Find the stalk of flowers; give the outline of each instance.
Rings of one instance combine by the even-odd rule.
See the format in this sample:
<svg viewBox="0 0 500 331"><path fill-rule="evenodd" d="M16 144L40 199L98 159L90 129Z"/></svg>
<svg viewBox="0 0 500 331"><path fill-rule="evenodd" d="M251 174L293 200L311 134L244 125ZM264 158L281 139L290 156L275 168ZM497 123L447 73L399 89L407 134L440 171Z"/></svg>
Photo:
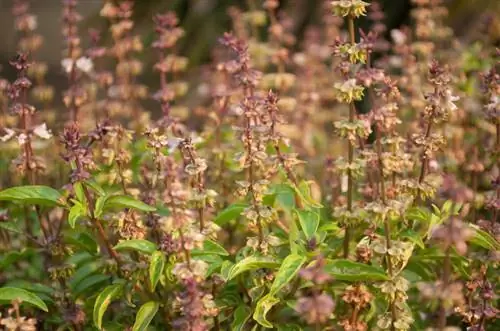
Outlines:
<svg viewBox="0 0 500 331"><path fill-rule="evenodd" d="M446 68L440 65L437 61L433 61L429 67L429 74L428 79L434 90L425 95L427 104L423 110L422 115L422 125L421 132L413 135L412 140L416 147L421 148L420 161L420 170L417 181L413 181L409 180L402 183L406 191L414 195L417 200L424 200L433 196L435 192L436 181L426 180L429 168L429 161L433 158L435 153L441 149L445 142L443 135L436 130L436 125L447 120L449 113L454 111L458 108L455 104L459 97L454 96L450 87L451 77Z"/></svg>
<svg viewBox="0 0 500 331"><path fill-rule="evenodd" d="M78 34L78 24L82 18L76 9L77 4L77 0L65 0L63 3L62 17L63 25L62 33L66 43L66 48L63 53L63 59L61 62L62 67L68 78L69 89L63 93L63 98L64 104L69 109L69 121L77 121L80 108L87 100L88 96L85 90L80 83L83 74L91 72L93 68L93 64L91 60L82 56L81 40Z"/></svg>
<svg viewBox="0 0 500 331"><path fill-rule="evenodd" d="M189 208L190 192L180 180L180 169L172 155L164 158L164 182L165 190L163 198L165 205L171 211L170 215L160 219L161 228L163 232L160 247L169 257L179 254L178 259L172 271L179 283L185 290L178 293L172 308L181 315L173 321L173 325L179 327L192 327L197 326L201 330L207 330L206 317L214 317L217 313L211 295L204 289L206 272L208 267L207 263L191 256L191 249L201 248L206 236L199 231L194 212ZM213 236L213 232L207 236Z"/></svg>
<svg viewBox="0 0 500 331"><path fill-rule="evenodd" d="M82 136L77 122L69 122L65 127L61 135L61 141L65 148L65 153L62 154L62 159L71 166L70 182L73 187L91 178L91 171L96 168L91 149L92 144L97 141L102 140L107 131L104 127L98 126L94 134L90 134L86 143L82 141ZM113 247L100 219L94 214L96 199L88 189L86 185L81 185L84 195L88 205L90 219L92 228L96 231L98 237L102 244L106 249L111 258L116 262L119 268L121 260L119 256Z"/></svg>
<svg viewBox="0 0 500 331"><path fill-rule="evenodd" d="M356 111L354 102L362 100L364 87L358 84L354 76L358 68L357 63L366 63L366 50L362 47L360 43L356 43L354 20L359 17L365 15L368 3L358 0L350 0L348 1L333 1L332 5L335 15L347 18L350 40L346 41L336 40L334 46L334 54L339 57L341 61L338 65L338 69L341 73L344 81L336 83L334 87L338 102L347 104L349 107L349 115L347 119L335 122L335 127L339 135L348 140L347 151L347 160L340 158L336 161L337 171L347 178L347 202L346 206L338 207L334 209L334 214L339 220L345 228L343 254L346 259L349 255L352 228L358 220L359 222L359 211L354 205L354 194L355 190L354 179L360 177L365 164L361 158L355 158L355 147L359 138L366 138L370 132L370 128L366 125L364 121L357 119Z"/></svg>
<svg viewBox="0 0 500 331"><path fill-rule="evenodd" d="M460 315L464 323L469 326L470 330L475 331L486 330L486 326L490 323L494 321L498 314L498 310L495 306L494 301L495 296L493 284L488 279L487 270L488 272L488 266L481 266L480 270L473 275L470 280L466 282L464 287L466 304L462 307L455 307L454 312Z"/></svg>
<svg viewBox="0 0 500 331"><path fill-rule="evenodd" d="M108 19L111 23L110 30L113 44L108 51L108 55L116 61L115 74L115 80L108 90L108 97L110 100L108 104L110 117L123 117L131 119L130 123L130 127L138 132L144 128L143 124L149 122L149 113L141 110L140 100L147 97L147 87L137 82L137 77L143 72L143 65L141 61L133 57L133 53L139 53L143 51L143 45L139 36L132 34L134 27L134 23L132 17L134 3L131 1L122 1L117 4L112 1L106 1L100 11L100 15Z"/></svg>
<svg viewBox="0 0 500 331"><path fill-rule="evenodd" d="M154 16L155 28L157 39L153 42L152 47L158 51L158 60L154 66L154 70L158 72L160 76L160 89L152 96L155 100L159 101L163 109L173 112L182 113L182 107L175 108L176 101L183 97L188 91L188 83L179 79L180 75L187 69L188 63L188 59L178 54L176 48L180 39L184 36L185 32L183 28L179 26L179 20L174 12L167 12L167 13Z"/></svg>
<svg viewBox="0 0 500 331"><path fill-rule="evenodd" d="M106 93L114 81L114 77L113 73L105 68L104 63L106 58L107 50L101 43L102 36L100 31L92 28L88 30L88 34L90 41L90 45L85 51L85 55L93 64L93 69L89 77L90 78L85 85L85 89L88 94L88 100L85 105L82 106L82 111L87 114L92 114L95 124L110 118L108 103L108 99Z"/></svg>
<svg viewBox="0 0 500 331"><path fill-rule="evenodd" d="M43 106L43 115L46 120L50 120L48 116L52 116L50 123L54 120L53 113L47 113L54 96L54 88L45 82L45 78L48 68L46 63L36 60L36 55L43 43L43 36L37 33L38 21L37 16L30 13L30 5L29 1L24 1L16 0L13 5L12 12L15 18L15 23L16 29L20 34L17 47L21 52L29 54L32 62L27 74L32 78L35 86L31 91L32 97Z"/></svg>
<svg viewBox="0 0 500 331"><path fill-rule="evenodd" d="M496 223L498 221L500 206L500 190L498 170L500 169L500 122L499 118L500 114L500 74L497 72L498 60L495 67L494 65L487 73L483 75L482 82L485 98L487 103L484 107L484 115L490 122L495 125L495 136L491 138L494 140L492 151L494 156L492 164L487 166L490 169L492 180L493 191L487 199L486 206L492 213L491 223ZM494 172L498 172L495 178Z"/></svg>
<svg viewBox="0 0 500 331"><path fill-rule="evenodd" d="M251 204L243 213L246 219L250 222L249 227L252 230L257 232L257 247L260 247L264 242L264 223L270 220L272 212L268 207L263 204L263 197L268 185L268 180L264 179L258 179L259 172L263 170L268 157L264 149L265 147L262 141L262 135L258 130L261 124L262 101L256 93L256 87L261 77L261 73L252 68L250 61L250 56L248 50L248 46L245 41L237 38L227 32L221 40L222 44L230 48L237 55L237 59L235 60L233 74L238 84L243 90L243 99L239 106L243 120L242 126L238 129L241 133L240 138L244 147L244 152L237 155L236 160L246 171L246 180L237 182L239 186L238 194L242 196L248 196ZM252 243L255 238L248 238Z"/></svg>
<svg viewBox="0 0 500 331"><path fill-rule="evenodd" d="M391 223L395 220L401 218L410 205L405 197L395 193L396 187L391 187L389 191L386 186L387 178L412 169L412 164L407 162L409 156L401 152L397 145L390 147L390 153L383 150L386 141L398 141L399 136L396 129L401 123L397 115L400 93L395 83L380 70L369 67L359 72L358 78L368 90L372 109L364 118L374 126L375 134L374 151L367 155L378 172L378 187L375 196L376 200L367 204L365 208L371 215L376 227L383 223L384 236L374 235L372 246L374 252L380 254L386 268L391 281L400 278L401 268L396 269L405 258L409 258L413 247L409 242L392 239ZM380 324L384 326L389 326L391 330L407 329L410 320L408 311L403 307L407 296L401 291L405 288L399 288L399 292L385 292L389 305L389 319L386 315ZM391 288L397 291L395 287L382 285L383 289ZM368 58L372 50L368 49ZM388 319L390 324L386 325Z"/></svg>
<svg viewBox="0 0 500 331"><path fill-rule="evenodd" d="M20 149L20 153L15 160L12 161L12 166L15 173L21 175L29 183L33 185L37 183L38 179L44 172L47 166L43 158L34 154L34 143L39 139L46 140L51 138L52 136L45 123L37 126L33 126L34 116L37 109L28 103L28 93L32 84L31 80L27 77L27 70L31 64L28 59L28 55L20 53L9 63L14 67L18 74L17 79L10 85L8 93L11 101L10 112L19 117L19 128L4 128L5 133L1 138L1 142L7 142L11 140L16 140ZM48 225L43 223L42 229L48 232Z"/></svg>

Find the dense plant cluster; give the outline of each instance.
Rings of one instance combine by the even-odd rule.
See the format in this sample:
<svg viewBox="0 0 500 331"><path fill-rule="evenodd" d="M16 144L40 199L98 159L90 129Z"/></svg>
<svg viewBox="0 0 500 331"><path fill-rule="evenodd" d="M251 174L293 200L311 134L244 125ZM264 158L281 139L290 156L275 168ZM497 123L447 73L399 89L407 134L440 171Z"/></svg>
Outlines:
<svg viewBox="0 0 500 331"><path fill-rule="evenodd" d="M447 9L441 0L412 0L412 25L386 32L383 9L376 1L347 0L325 1L322 20L307 28L303 42L290 33L295 22L280 10L279 0L248 1L248 7L228 10L234 29L220 37L208 65L193 69L176 47L185 32L173 11L154 15L155 39L146 43L133 24L134 1L104 1L100 15L110 29L82 31L78 0L62 0L61 32L65 42L60 68L67 78L64 91L57 91L45 81L48 66L38 59L37 52L51 43L37 32L37 16L30 9L29 0L15 0L12 6L19 52L9 63L18 72L15 81L0 80L0 313L1 330L349 330L498 330L497 288L500 239L500 97L500 51L487 33L491 18L474 42L462 42L446 25ZM144 51L157 53L157 62L150 68L140 60ZM145 72L154 72L158 81L146 85L141 78ZM356 27L364 15L372 24L367 32ZM194 71L199 79L189 78Z"/></svg>

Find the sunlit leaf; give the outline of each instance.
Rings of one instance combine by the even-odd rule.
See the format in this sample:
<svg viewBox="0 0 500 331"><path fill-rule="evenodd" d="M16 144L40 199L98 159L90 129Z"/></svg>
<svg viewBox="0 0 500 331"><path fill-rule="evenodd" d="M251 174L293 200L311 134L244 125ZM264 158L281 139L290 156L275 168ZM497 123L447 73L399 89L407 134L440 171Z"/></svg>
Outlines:
<svg viewBox="0 0 500 331"><path fill-rule="evenodd" d="M56 190L50 187L37 185L32 185L28 186L21 186L13 187L0 191L0 201L11 201L28 204L32 204L50 206L62 205L62 195Z"/></svg>
<svg viewBox="0 0 500 331"><path fill-rule="evenodd" d="M36 295L24 289L12 287L2 287L0 290L0 303L10 305L13 300L19 300L23 303L28 303L35 306L40 309L44 311L48 312L48 308L46 304Z"/></svg>
<svg viewBox="0 0 500 331"><path fill-rule="evenodd" d="M153 301L149 301L141 306L136 316L136 319L132 329L132 331L142 331L146 330L149 325L156 314L159 308L159 303Z"/></svg>

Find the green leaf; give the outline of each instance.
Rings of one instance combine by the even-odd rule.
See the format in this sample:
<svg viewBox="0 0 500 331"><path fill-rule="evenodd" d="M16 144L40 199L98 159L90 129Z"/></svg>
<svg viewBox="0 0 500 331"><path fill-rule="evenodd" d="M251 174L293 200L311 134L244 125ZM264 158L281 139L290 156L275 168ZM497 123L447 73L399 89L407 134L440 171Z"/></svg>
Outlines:
<svg viewBox="0 0 500 331"><path fill-rule="evenodd" d="M29 204L33 204L49 206L63 205L62 200L62 195L56 190L50 187L37 185L32 185L30 186L21 186L13 187L0 191L0 201L11 201Z"/></svg>
<svg viewBox="0 0 500 331"><path fill-rule="evenodd" d="M377 281L388 280L390 279L387 275L383 269L368 265L344 259L340 259L336 260L328 260L324 268L325 271L333 276L336 280L355 281Z"/></svg>
<svg viewBox="0 0 500 331"><path fill-rule="evenodd" d="M127 250L135 250L144 253L151 254L155 251L157 250L156 244L147 240L141 239L134 239L130 240L127 240L119 242L118 244L114 246L114 249L118 251Z"/></svg>
<svg viewBox="0 0 500 331"><path fill-rule="evenodd" d="M136 316L136 319L132 329L132 331L145 331L148 326L156 314L159 308L159 303L153 301L149 301L141 306Z"/></svg>
<svg viewBox="0 0 500 331"><path fill-rule="evenodd" d="M94 216L99 219L102 214L104 207L106 201L108 197L106 196L100 196L96 201L94 209Z"/></svg>
<svg viewBox="0 0 500 331"><path fill-rule="evenodd" d="M221 226L240 216L244 209L248 207L248 204L244 203L234 203L226 208L217 215L214 220L214 223L220 226Z"/></svg>
<svg viewBox="0 0 500 331"><path fill-rule="evenodd" d="M275 259L266 257L250 256L241 260L234 265L229 272L228 277L228 281L234 278L238 275L246 271L258 269L263 268L274 268L280 265Z"/></svg>
<svg viewBox="0 0 500 331"><path fill-rule="evenodd" d="M276 275L270 290L269 294L274 295L292 280L299 271L302 266L306 260L306 256L301 256L297 254L291 254L285 258L280 267Z"/></svg>
<svg viewBox="0 0 500 331"><path fill-rule="evenodd" d="M153 291L154 292L156 286L163 272L166 261L166 259L164 253L160 251L156 251L152 253L150 265L149 268L149 278L152 292Z"/></svg>
<svg viewBox="0 0 500 331"><path fill-rule="evenodd" d="M135 209L146 212L152 212L156 210L156 208L149 205L141 201L137 200L132 197L124 195L117 195L115 196L111 196L107 198L105 203L103 209L110 208L130 208Z"/></svg>
<svg viewBox="0 0 500 331"><path fill-rule="evenodd" d="M229 261L230 260L226 260L222 262L221 267L220 273L223 278L223 279L227 281L230 273L234 265L233 262Z"/></svg>
<svg viewBox="0 0 500 331"><path fill-rule="evenodd" d="M84 205L86 204L86 199L85 194L83 189L83 185L79 182L78 182L73 185L73 187L77 200Z"/></svg>
<svg viewBox="0 0 500 331"><path fill-rule="evenodd" d="M107 309L110 303L121 295L123 291L123 284L114 284L107 287L97 296L94 306L93 313L93 321L95 326L100 330L102 330L102 320L103 316Z"/></svg>
<svg viewBox="0 0 500 331"><path fill-rule="evenodd" d="M295 199L295 189L287 184L278 184L273 186L271 190L272 190L272 194L276 195L275 202L278 206L284 210L290 211L296 206Z"/></svg>
<svg viewBox="0 0 500 331"><path fill-rule="evenodd" d="M106 193L102 187L96 182L92 180L88 180L84 182L86 186L87 186L90 188L100 196L102 196L106 195Z"/></svg>
<svg viewBox="0 0 500 331"><path fill-rule="evenodd" d="M48 312L48 308L44 302L36 295L26 290L20 288L10 287L2 287L0 290L0 301L10 304L14 300L19 300L24 303L28 303L35 306L43 311Z"/></svg>
<svg viewBox="0 0 500 331"><path fill-rule="evenodd" d="M94 287L96 285L104 282L109 280L110 276L100 274L96 274L88 277L84 279L80 282L74 287L73 291L76 296L78 296L87 290Z"/></svg>
<svg viewBox="0 0 500 331"><path fill-rule="evenodd" d="M425 248L425 244L422 237L419 233L412 230L413 229L408 229L400 234L400 235L402 238L406 238L408 239L418 246L423 249Z"/></svg>
<svg viewBox="0 0 500 331"><path fill-rule="evenodd" d="M192 250L192 254L193 256L202 255L212 254L224 256L228 256L229 254L222 246L215 242L211 240L205 240L203 244L203 248L201 249L194 249Z"/></svg>
<svg viewBox="0 0 500 331"><path fill-rule="evenodd" d="M231 330L236 331L243 331L246 323L250 317L252 312L251 308L245 305L246 304L242 304L238 306L234 312L233 317L233 321L231 325Z"/></svg>
<svg viewBox="0 0 500 331"><path fill-rule="evenodd" d="M74 289L81 282L89 276L93 274L98 271L101 267L103 262L99 261L91 261L87 263L78 268L72 276L69 282L69 286Z"/></svg>
<svg viewBox="0 0 500 331"><path fill-rule="evenodd" d="M500 244L497 240L484 230L480 229L477 225L472 225L471 223L470 227L472 227L474 232L474 234L471 239L469 239L470 242L475 245L486 249L495 251L496 250L500 250Z"/></svg>
<svg viewBox="0 0 500 331"><path fill-rule="evenodd" d="M68 222L71 228L74 228L76 223L77 219L85 215L85 210L83 206L79 203L76 203L76 204L72 206L69 212L68 218Z"/></svg>
<svg viewBox="0 0 500 331"><path fill-rule="evenodd" d="M262 326L266 328L273 328L273 325L268 321L266 316L270 309L279 302L279 299L272 296L269 294L260 299L257 303L253 316L253 319Z"/></svg>
<svg viewBox="0 0 500 331"><path fill-rule="evenodd" d="M297 215L302 229L307 239L309 239L313 237L317 231L319 224L320 220L319 215L317 212L309 210L301 210L293 209Z"/></svg>
<svg viewBox="0 0 500 331"><path fill-rule="evenodd" d="M24 259L28 259L29 257L33 255L34 251L31 249L24 249L20 252L16 251L11 251L1 256L0 261L0 271L7 268L16 262Z"/></svg>
<svg viewBox="0 0 500 331"><path fill-rule="evenodd" d="M305 203L309 206L313 208L322 208L323 206L312 198L312 196L309 183L311 182L309 181L302 181L296 189L296 191Z"/></svg>
<svg viewBox="0 0 500 331"><path fill-rule="evenodd" d="M7 231L20 234L24 233L24 232L19 226L16 222L0 222L0 228L2 228Z"/></svg>

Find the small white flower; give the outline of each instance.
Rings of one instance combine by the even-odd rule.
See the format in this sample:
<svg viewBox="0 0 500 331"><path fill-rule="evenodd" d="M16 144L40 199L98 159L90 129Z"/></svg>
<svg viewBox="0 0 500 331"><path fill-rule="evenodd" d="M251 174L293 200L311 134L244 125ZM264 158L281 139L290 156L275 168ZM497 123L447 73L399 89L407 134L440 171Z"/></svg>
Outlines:
<svg viewBox="0 0 500 331"><path fill-rule="evenodd" d="M44 123L34 128L33 133L37 136L43 139L49 139L52 137L52 133L51 132L47 127L46 123Z"/></svg>
<svg viewBox="0 0 500 331"><path fill-rule="evenodd" d="M26 22L27 22L28 29L32 31L36 29L38 25L37 18L35 15L29 15L27 18Z"/></svg>
<svg viewBox="0 0 500 331"><path fill-rule="evenodd" d="M93 69L93 63L91 59L87 57L80 57L76 62L76 64L77 68L83 72L88 73L92 71Z"/></svg>
<svg viewBox="0 0 500 331"><path fill-rule="evenodd" d="M459 100L460 98L457 96L453 96L451 90L447 89L445 93L445 108L450 111L454 111L459 108L455 105L455 102Z"/></svg>
<svg viewBox="0 0 500 331"><path fill-rule="evenodd" d="M169 154L173 153L183 139L179 138L172 138L168 140L168 144L169 150L168 148Z"/></svg>
<svg viewBox="0 0 500 331"><path fill-rule="evenodd" d="M15 131L13 130L8 128L4 128L5 133L6 131L5 135L1 136L0 135L0 139L2 142L6 142L13 138L15 135Z"/></svg>
<svg viewBox="0 0 500 331"><path fill-rule="evenodd" d="M91 59L87 57L80 57L80 58L76 60L76 68L81 71L87 73L91 72L93 69L93 63ZM66 58L61 61L61 64L63 68L66 73L70 73L73 69L74 64L75 66L75 61L70 58Z"/></svg>
<svg viewBox="0 0 500 331"><path fill-rule="evenodd" d="M343 193L347 192L348 188L348 177L349 176L346 175L342 176L341 181L341 189L342 193Z"/></svg>
<svg viewBox="0 0 500 331"><path fill-rule="evenodd" d="M27 136L26 134L22 133L18 136L18 141L19 145L23 146L26 142L28 137Z"/></svg>
<svg viewBox="0 0 500 331"><path fill-rule="evenodd" d="M71 72L73 68L73 64L74 62L73 60L69 58L66 58L61 61L61 65L66 73L70 73Z"/></svg>
<svg viewBox="0 0 500 331"><path fill-rule="evenodd" d="M396 45L400 45L404 44L406 41L407 37L402 31L397 29L393 29L392 31L391 29L391 36Z"/></svg>

